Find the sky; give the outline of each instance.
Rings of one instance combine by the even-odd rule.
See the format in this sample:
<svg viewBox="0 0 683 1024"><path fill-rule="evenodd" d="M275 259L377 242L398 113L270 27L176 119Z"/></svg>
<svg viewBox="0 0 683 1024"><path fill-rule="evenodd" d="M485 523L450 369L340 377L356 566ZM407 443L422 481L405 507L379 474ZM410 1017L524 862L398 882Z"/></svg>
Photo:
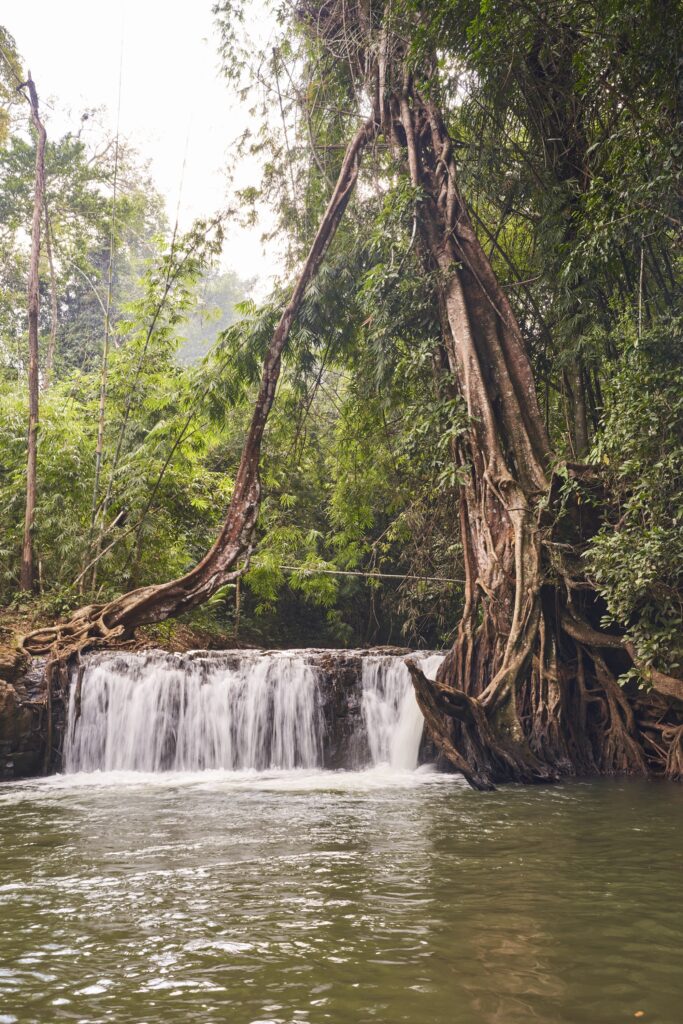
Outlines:
<svg viewBox="0 0 683 1024"><path fill-rule="evenodd" d="M55 135L80 128L82 111L105 105L104 121L114 131L117 117L119 77L121 82L120 130L151 163L151 176L167 202L169 218L173 221L178 209L180 229L187 228L195 217L210 215L225 206L228 194L224 168L230 148L247 124L247 109L219 73L218 38L211 11L214 0L60 0L3 0L0 18L15 39L19 52L36 83L49 132ZM260 239L266 224L248 229L229 228L222 263L244 278L258 278L257 293L266 289L278 267L274 246L264 249ZM254 38L267 39L273 27L262 0L254 0L247 15ZM239 167L237 185L253 184L259 168L247 159Z"/></svg>

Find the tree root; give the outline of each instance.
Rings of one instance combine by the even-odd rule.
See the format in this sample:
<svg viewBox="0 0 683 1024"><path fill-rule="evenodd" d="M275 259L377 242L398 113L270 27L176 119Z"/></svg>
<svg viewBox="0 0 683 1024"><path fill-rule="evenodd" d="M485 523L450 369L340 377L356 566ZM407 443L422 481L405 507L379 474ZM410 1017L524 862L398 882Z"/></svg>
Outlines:
<svg viewBox="0 0 683 1024"><path fill-rule="evenodd" d="M665 769L665 773L668 778L678 781L683 781L683 725L676 726L666 726L662 731L662 738L667 745L667 751Z"/></svg>
<svg viewBox="0 0 683 1024"><path fill-rule="evenodd" d="M575 640L579 632L584 642L594 631L574 629L559 643L574 650L574 661L558 664L556 640L549 642L546 628L538 631L536 650L529 664L523 656L500 672L477 698L445 681L460 661L453 651L444 662L435 682L426 678L414 658L406 660L429 735L455 769L476 789L490 789L504 782L549 782L570 776L630 774L645 776L656 772L672 779L683 779L683 724L672 703L656 695L664 721L652 722L646 713L653 705L640 691L640 708L620 685L601 653ZM477 642L490 633L481 629Z"/></svg>
<svg viewBox="0 0 683 1024"><path fill-rule="evenodd" d="M405 662L411 675L419 705L424 715L428 731L442 752L457 771L461 772L473 788L484 790L494 789L497 782L512 781L530 783L555 781L557 775L555 771L536 757L524 737L520 737L512 727L507 702L502 698L488 708L481 699L470 697L462 691L428 679L414 659L408 658Z"/></svg>

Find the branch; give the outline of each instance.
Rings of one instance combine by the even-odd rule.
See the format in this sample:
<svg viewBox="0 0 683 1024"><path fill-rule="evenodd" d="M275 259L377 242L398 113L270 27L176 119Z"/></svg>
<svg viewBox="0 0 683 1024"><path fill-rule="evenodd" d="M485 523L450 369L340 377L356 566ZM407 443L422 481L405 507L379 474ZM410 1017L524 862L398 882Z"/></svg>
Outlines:
<svg viewBox="0 0 683 1024"><path fill-rule="evenodd" d="M646 664L638 655L633 643L626 638L616 636L592 629L588 624L581 622L565 612L561 617L562 628L574 639L585 646L592 647L623 650L629 655L634 665L642 675L651 685L654 690L663 695L683 702L683 680L660 671Z"/></svg>

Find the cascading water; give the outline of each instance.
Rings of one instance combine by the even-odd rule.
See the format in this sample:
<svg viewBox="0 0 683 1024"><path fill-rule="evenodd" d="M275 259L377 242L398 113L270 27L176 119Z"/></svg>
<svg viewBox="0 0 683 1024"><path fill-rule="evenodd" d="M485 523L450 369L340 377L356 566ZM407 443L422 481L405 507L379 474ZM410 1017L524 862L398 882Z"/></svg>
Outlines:
<svg viewBox="0 0 683 1024"><path fill-rule="evenodd" d="M127 655L96 659L86 669L81 687L80 716L76 714L77 688L72 686L65 756L66 771L131 769L146 771L179 770L315 767L320 757L320 702L315 674L302 658L285 654L265 657L246 651L237 658L205 657L181 658L163 654Z"/></svg>
<svg viewBox="0 0 683 1024"><path fill-rule="evenodd" d="M372 764L388 763L392 768L405 769L414 769L417 765L424 720L419 708L409 673L402 659L391 656L369 656L362 661L362 684L363 688L362 709ZM422 670L429 675L434 674L442 659L439 654L422 659Z"/></svg>
<svg viewBox="0 0 683 1024"><path fill-rule="evenodd" d="M71 688L63 762L67 772L127 770L148 772L173 771L316 768L329 766L354 768L385 763L395 768L416 768L423 723L407 668L400 656L359 652L284 651L280 652L237 651L229 652L193 652L184 656L152 651L144 654L102 654L88 658L80 685L74 681ZM437 669L441 656L422 656L423 669L430 674ZM344 666L344 682L340 682L337 666Z"/></svg>

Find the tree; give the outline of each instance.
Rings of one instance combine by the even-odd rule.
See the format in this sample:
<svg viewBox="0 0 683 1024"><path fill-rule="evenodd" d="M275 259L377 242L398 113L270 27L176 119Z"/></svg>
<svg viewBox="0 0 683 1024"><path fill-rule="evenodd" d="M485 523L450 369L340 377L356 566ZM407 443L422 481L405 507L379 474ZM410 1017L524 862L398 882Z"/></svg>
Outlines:
<svg viewBox="0 0 683 1024"><path fill-rule="evenodd" d="M28 319L28 376L29 410L25 510L20 585L23 590L32 591L35 581L34 553L32 535L35 512L39 405L39 358L38 325L40 309L39 266L41 246L41 226L44 205L46 132L40 117L38 95L30 71L26 81L22 82L13 41L4 28L0 28L1 53L3 60L3 73L0 79L0 89L4 101L7 94L7 83L16 82L16 91L27 89L32 124L36 135L30 258L27 291ZM5 104L3 104L3 116L0 120L0 138L7 134L8 120Z"/></svg>
<svg viewBox="0 0 683 1024"><path fill-rule="evenodd" d="M46 131L40 118L38 96L30 71L26 82L31 110L31 118L36 134L34 204L31 234L31 252L28 285L28 328L29 362L28 377L29 405L28 446L25 518L20 584L23 590L32 590L35 584L35 571L32 533L35 513L40 379L39 374L39 357L38 326L40 309L39 268L41 240L41 227L44 205Z"/></svg>
<svg viewBox="0 0 683 1024"><path fill-rule="evenodd" d="M469 421L458 440L456 456L461 470L461 534L467 577L465 606L457 640L435 687L412 665L416 687L431 733L451 761L476 785L485 788L497 781L550 779L567 772L647 771L643 739L630 702L616 682L627 652L639 659L624 636L599 629L602 610L598 596L577 561L596 524L585 509L604 505L600 474L590 467L556 462L537 400L533 370L514 311L475 232L459 183L455 146L446 121L436 42L424 33L424 21L409 3L392 22L379 5L305 5L313 48L342 60L353 76L378 48L387 73L383 81L383 135L408 173L415 193L415 217L426 281L431 281L441 319L444 351L457 389L465 400ZM683 694L679 680L649 669L649 681L665 695ZM359 94L357 78L346 94ZM672 731L674 751L681 735Z"/></svg>
<svg viewBox="0 0 683 1024"><path fill-rule="evenodd" d="M14 39L4 26L0 24L0 89L0 144L4 144L11 130L13 107L18 103L19 95L17 87L22 80L21 66Z"/></svg>
<svg viewBox="0 0 683 1024"><path fill-rule="evenodd" d="M608 481L599 466L568 461L549 428L550 409L541 412L522 303L512 303L495 272L504 263L524 286L515 255L500 231L487 232L486 215L494 204L468 204L464 192L462 141L457 135L459 92L443 49L451 4L335 2L298 4L295 20L302 46L292 54L300 79L292 90L303 111L311 152L301 191L295 193L302 155L289 148L286 103L281 104L284 143L279 160L291 172L280 210L292 233L292 253L304 244L308 229L300 209L317 210L340 129L372 113L346 148L339 179L291 300L267 348L261 384L225 526L212 550L189 574L167 585L138 590L106 606L83 609L67 626L33 634L24 641L28 651L50 651L59 659L86 646L129 635L134 626L193 608L239 571L235 565L250 549L260 494L258 463L265 422L271 408L284 345L305 290L346 207L357 174L359 153L376 138L373 167L378 190L401 195L412 230L401 267L416 275L439 320L440 336L433 349L435 395L453 417L450 439L459 491L459 522L466 581L464 607L455 642L434 684L410 666L429 732L441 751L475 786L486 789L501 781L542 781L573 773L648 772L653 765L673 776L682 771L681 680L643 659L622 624L605 626L603 592L586 571L585 550L600 531L609 506ZM333 114L319 138L315 130L328 111L311 112L307 99L323 79ZM544 316L549 298L524 291L535 323L542 323L551 357L553 340ZM616 680L632 663L653 688L649 696ZM535 227L522 232L516 216L511 235L536 241ZM561 236L577 255L581 250L581 233ZM270 66L280 76L285 47ZM525 139L521 115L511 130ZM467 54L451 49L468 73ZM534 225L534 208L520 211ZM233 3L224 4L223 14L234 14ZM559 164L558 181L569 185ZM555 360L553 375L565 368ZM545 101L558 86L554 78Z"/></svg>
<svg viewBox="0 0 683 1024"><path fill-rule="evenodd" d="M266 352L258 395L244 446L231 500L224 525L214 545L196 567L184 576L169 583L141 588L103 606L89 606L79 610L68 624L36 631L23 639L24 649L31 653L49 653L54 667L59 668L66 658L84 648L129 636L138 626L180 614L199 605L227 583L241 576L244 568L235 568L240 558L248 558L259 506L260 493L259 464L263 434L272 405L280 372L282 352L308 286L315 275L333 238L355 185L363 152L377 131L376 106L347 147L337 182L290 299L281 316Z"/></svg>

